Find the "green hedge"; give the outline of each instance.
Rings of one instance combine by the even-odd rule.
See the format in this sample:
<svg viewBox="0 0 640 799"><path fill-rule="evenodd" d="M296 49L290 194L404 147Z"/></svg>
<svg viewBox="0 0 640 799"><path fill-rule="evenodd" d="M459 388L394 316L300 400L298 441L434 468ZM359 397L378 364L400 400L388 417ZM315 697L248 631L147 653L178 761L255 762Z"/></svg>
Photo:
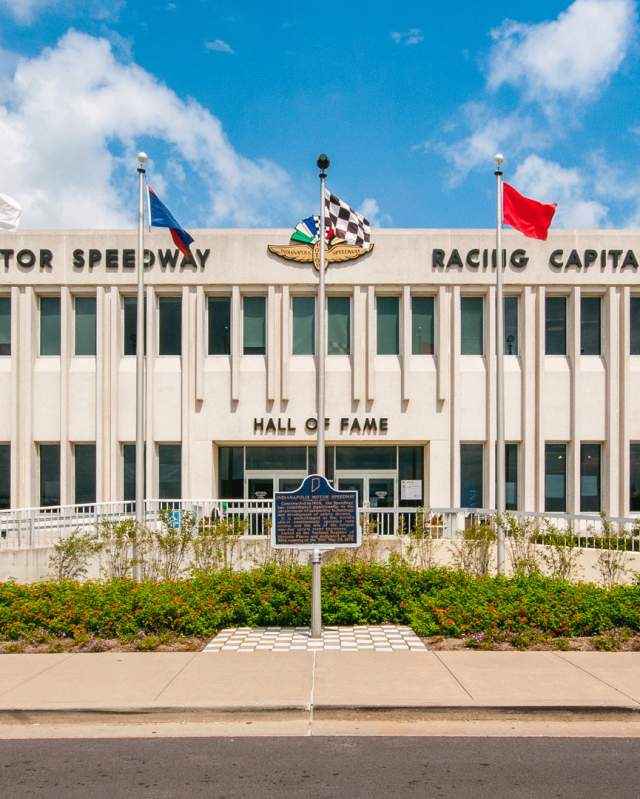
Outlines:
<svg viewBox="0 0 640 799"><path fill-rule="evenodd" d="M593 635L618 626L640 631L640 583L608 590L591 584L573 584L542 577L524 578L474 577L444 569L416 570L404 566L356 563L327 565L323 569L323 623L345 625L392 623L411 624L420 635L456 635L533 630L550 636ZM171 632L187 636L211 636L225 626L298 626L310 623L310 571L308 567L278 568L271 566L248 572L218 572L183 580L136 583L129 580L36 583L31 585L0 583L0 639L9 640L44 634L59 637L74 637L80 634L107 638L145 633Z"/></svg>

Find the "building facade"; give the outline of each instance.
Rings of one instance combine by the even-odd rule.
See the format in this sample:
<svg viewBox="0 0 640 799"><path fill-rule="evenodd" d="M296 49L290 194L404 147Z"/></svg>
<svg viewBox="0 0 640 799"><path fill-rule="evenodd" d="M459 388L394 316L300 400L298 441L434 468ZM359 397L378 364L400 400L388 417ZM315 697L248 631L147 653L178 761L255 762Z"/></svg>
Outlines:
<svg viewBox="0 0 640 799"><path fill-rule="evenodd" d="M492 507L494 503L495 435L495 234L486 230L385 230L375 232L373 250L356 260L330 265L327 274L327 418L327 473L337 487L357 489L361 503L373 506ZM267 251L268 244L287 244L289 230L194 230L193 261L182 259L164 230L146 236L146 494L158 498L270 497L274 490L289 490L315 468L317 312L315 266L287 261ZM632 231L560 231L542 243L505 231L505 289L506 493L509 508L534 511L603 512L616 517L640 510L640 241ZM132 499L135 495L135 234L121 231L39 231L7 235L0 256L0 507L21 507Z"/></svg>

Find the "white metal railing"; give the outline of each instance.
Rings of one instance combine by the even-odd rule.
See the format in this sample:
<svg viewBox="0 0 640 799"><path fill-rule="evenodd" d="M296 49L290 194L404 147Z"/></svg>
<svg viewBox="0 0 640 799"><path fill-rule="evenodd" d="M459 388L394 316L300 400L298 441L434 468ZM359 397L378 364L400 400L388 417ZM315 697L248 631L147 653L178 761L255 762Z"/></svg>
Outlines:
<svg viewBox="0 0 640 799"><path fill-rule="evenodd" d="M79 505L0 510L0 549L27 549L52 545L73 530L94 530L101 521L120 521L135 516L135 502L116 501ZM496 513L490 509L392 507L388 508L362 507L360 511L361 524L368 532L386 537L406 534L419 528L418 534L436 538L454 539L462 537L471 526L483 522L493 525ZM520 522L528 521L530 533L543 543L557 533L571 537L577 546L590 547L619 548L640 551L640 517L626 517L607 520L597 514L562 514L523 512L518 511L510 514ZM256 537L269 535L273 504L270 499L210 499L168 500L146 499L146 521L149 526L157 525L162 509L193 512L197 518L237 518L246 522L246 537Z"/></svg>

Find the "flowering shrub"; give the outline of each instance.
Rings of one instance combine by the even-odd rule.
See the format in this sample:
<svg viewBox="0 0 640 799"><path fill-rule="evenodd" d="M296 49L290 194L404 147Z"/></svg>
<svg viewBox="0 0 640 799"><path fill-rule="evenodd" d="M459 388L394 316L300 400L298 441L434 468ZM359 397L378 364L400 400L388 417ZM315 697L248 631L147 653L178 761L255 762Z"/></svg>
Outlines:
<svg viewBox="0 0 640 799"><path fill-rule="evenodd" d="M410 623L419 635L465 635L505 631L524 635L532 631L549 636L596 635L616 627L640 631L640 583L607 589L591 584L573 584L540 576L513 578L468 575L443 569L415 570L403 564L348 563L327 564L323 569L323 623L345 625L392 623ZM311 579L309 566L268 566L246 572L218 571L183 579L139 583L126 579L87 582L65 581L22 585L11 582L0 584L0 640L15 640L36 635L77 638L84 636L109 638L170 633L180 636L210 637L226 626L297 626L309 624Z"/></svg>

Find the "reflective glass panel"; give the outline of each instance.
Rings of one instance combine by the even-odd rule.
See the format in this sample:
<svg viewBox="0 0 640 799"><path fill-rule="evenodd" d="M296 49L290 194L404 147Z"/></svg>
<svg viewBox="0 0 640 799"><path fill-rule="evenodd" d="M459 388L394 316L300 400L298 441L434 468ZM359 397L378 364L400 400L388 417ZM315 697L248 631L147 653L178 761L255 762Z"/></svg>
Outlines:
<svg viewBox="0 0 640 799"><path fill-rule="evenodd" d="M515 296L506 296L504 300L504 354L518 355L518 308L519 298Z"/></svg>
<svg viewBox="0 0 640 799"><path fill-rule="evenodd" d="M581 301L581 354L590 355L599 355L601 352L601 297L596 297L582 296Z"/></svg>
<svg viewBox="0 0 640 799"><path fill-rule="evenodd" d="M51 355L60 355L60 297L40 297L40 354L44 356Z"/></svg>
<svg viewBox="0 0 640 799"><path fill-rule="evenodd" d="M158 306L159 312L159 355L181 355L182 320L182 306L180 297L160 297Z"/></svg>
<svg viewBox="0 0 640 799"><path fill-rule="evenodd" d="M506 510L518 510L518 445L515 443L505 443L505 492Z"/></svg>
<svg viewBox="0 0 640 799"><path fill-rule="evenodd" d="M566 444L546 444L545 449L545 510L553 512L566 512Z"/></svg>
<svg viewBox="0 0 640 799"><path fill-rule="evenodd" d="M377 354L399 354L399 297L377 297L376 303L377 309Z"/></svg>
<svg viewBox="0 0 640 799"><path fill-rule="evenodd" d="M11 448L10 444L0 444L0 509L8 509L10 506L10 482Z"/></svg>
<svg viewBox="0 0 640 799"><path fill-rule="evenodd" d="M336 448L336 470L395 470L397 466L397 456L396 447L382 446L340 447Z"/></svg>
<svg viewBox="0 0 640 799"><path fill-rule="evenodd" d="M545 350L546 354L557 354L566 355L566 297L545 297Z"/></svg>
<svg viewBox="0 0 640 799"><path fill-rule="evenodd" d="M214 355L223 355L230 354L231 301L231 297L208 297L208 353Z"/></svg>
<svg viewBox="0 0 640 799"><path fill-rule="evenodd" d="M484 302L484 297L468 296L463 296L461 299L461 354L478 355L483 355L484 335L484 322L483 318Z"/></svg>
<svg viewBox="0 0 640 799"><path fill-rule="evenodd" d="M74 449L75 473L75 504L86 504L95 503L96 499L96 448L95 444L75 444Z"/></svg>
<svg viewBox="0 0 640 799"><path fill-rule="evenodd" d="M123 341L123 351L124 355L136 355L137 337L137 297L128 296L123 298L123 314L124 318ZM146 297L144 303L145 317L144 338L145 355L146 353Z"/></svg>
<svg viewBox="0 0 640 799"><path fill-rule="evenodd" d="M483 501L483 458L484 448L483 444L460 444L461 491L461 508L481 508Z"/></svg>
<svg viewBox="0 0 640 799"><path fill-rule="evenodd" d="M0 297L0 356L6 356L11 355L11 297Z"/></svg>
<svg viewBox="0 0 640 799"><path fill-rule="evenodd" d="M159 499L180 499L182 494L181 479L181 444L158 444L158 451L159 483Z"/></svg>
<svg viewBox="0 0 640 799"><path fill-rule="evenodd" d="M350 354L350 314L351 302L349 297L329 297L327 302L328 312L328 354Z"/></svg>
<svg viewBox="0 0 640 799"><path fill-rule="evenodd" d="M315 352L315 297L292 297L292 316L293 320L292 341L292 353L296 355L309 354L313 355Z"/></svg>
<svg viewBox="0 0 640 799"><path fill-rule="evenodd" d="M632 443L630 446L630 471L629 475L630 483L630 511L640 511L640 443Z"/></svg>
<svg viewBox="0 0 640 799"><path fill-rule="evenodd" d="M96 297L75 297L75 355L96 356Z"/></svg>
<svg viewBox="0 0 640 799"><path fill-rule="evenodd" d="M244 354L260 354L264 355L266 351L266 297L243 297L243 350Z"/></svg>
<svg viewBox="0 0 640 799"><path fill-rule="evenodd" d="M601 444L582 443L580 454L580 512L600 512L601 508Z"/></svg>
<svg viewBox="0 0 640 799"><path fill-rule="evenodd" d="M434 297L415 296L411 298L412 318L412 354L433 354L434 350Z"/></svg>
<svg viewBox="0 0 640 799"><path fill-rule="evenodd" d="M40 474L40 506L55 506L60 505L60 448L59 444L42 444L39 446Z"/></svg>

